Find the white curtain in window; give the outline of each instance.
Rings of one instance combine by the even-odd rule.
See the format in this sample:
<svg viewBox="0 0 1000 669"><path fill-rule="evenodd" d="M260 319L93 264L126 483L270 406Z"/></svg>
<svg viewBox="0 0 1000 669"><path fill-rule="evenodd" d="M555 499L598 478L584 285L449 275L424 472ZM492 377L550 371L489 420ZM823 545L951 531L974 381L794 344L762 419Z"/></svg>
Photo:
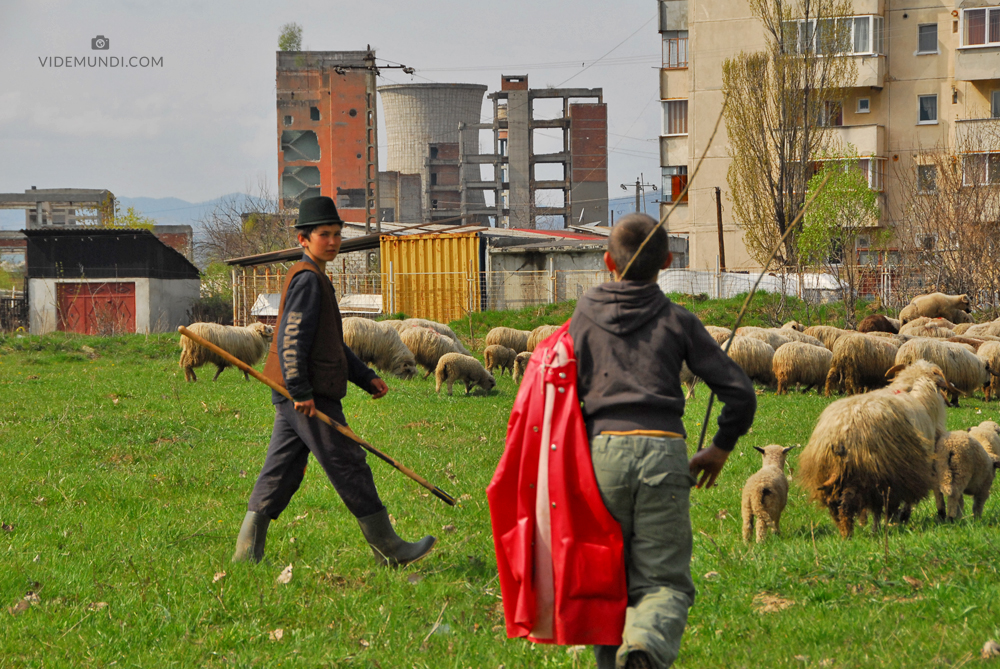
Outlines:
<svg viewBox="0 0 1000 669"><path fill-rule="evenodd" d="M871 51L870 34L870 17L855 17L854 22L853 47L854 53L867 53Z"/></svg>

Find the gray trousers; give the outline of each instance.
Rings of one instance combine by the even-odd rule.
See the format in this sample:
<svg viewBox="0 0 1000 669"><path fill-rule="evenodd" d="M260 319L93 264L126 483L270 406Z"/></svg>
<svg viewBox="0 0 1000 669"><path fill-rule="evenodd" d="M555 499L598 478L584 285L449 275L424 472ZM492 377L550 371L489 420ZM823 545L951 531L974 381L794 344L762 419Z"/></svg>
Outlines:
<svg viewBox="0 0 1000 669"><path fill-rule="evenodd" d="M622 527L627 575L628 603L622 646L594 646L598 669L624 667L629 651L644 650L657 667L668 668L677 657L689 610L694 601L695 590L690 571L692 537L689 508L690 489L695 482L689 471L686 445L683 439L639 436L620 436L600 435L591 442L592 459L599 488L606 507Z"/></svg>
<svg viewBox="0 0 1000 669"><path fill-rule="evenodd" d="M310 418L294 410L293 403L285 399L275 404L276 412L275 421L264 465L251 494L248 506L249 511L261 513L275 520L286 507L302 482L310 452L314 455L350 512L358 518L380 512L384 507L379 497L364 450L356 443L316 418ZM339 401L320 397L315 397L316 407L336 421L346 426L346 421Z"/></svg>

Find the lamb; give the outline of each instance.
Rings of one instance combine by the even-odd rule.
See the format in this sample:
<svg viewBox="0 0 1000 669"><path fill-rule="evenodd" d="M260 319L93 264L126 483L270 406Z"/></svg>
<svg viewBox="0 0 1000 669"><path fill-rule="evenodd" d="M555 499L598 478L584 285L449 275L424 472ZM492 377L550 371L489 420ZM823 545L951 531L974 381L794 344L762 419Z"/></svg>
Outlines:
<svg viewBox="0 0 1000 669"><path fill-rule="evenodd" d="M485 368L488 372L492 373L495 368L499 367L501 376L507 369L513 374L514 364L517 354L514 350L500 345L495 344L486 347L484 351Z"/></svg>
<svg viewBox="0 0 1000 669"><path fill-rule="evenodd" d="M768 344L761 340L748 337L736 336L733 340L727 354L740 366L750 379L764 385L772 385L774 380L772 366L774 351Z"/></svg>
<svg viewBox="0 0 1000 669"><path fill-rule="evenodd" d="M413 355L416 363L426 370L425 379L435 371L439 359L447 353L460 352L452 339L433 330L422 327L410 327L402 329L399 335L400 339Z"/></svg>
<svg viewBox="0 0 1000 669"><path fill-rule="evenodd" d="M794 447L783 448L779 445L769 445L764 448L753 447L764 456L761 469L749 477L743 488L741 504L743 538L745 542L749 543L754 532L755 518L757 519L755 536L758 544L765 540L768 528L775 535L780 535L780 517L787 503L788 483L784 470L787 453Z"/></svg>
<svg viewBox="0 0 1000 669"><path fill-rule="evenodd" d="M975 519L981 518L983 508L989 496L996 470L1000 465L1000 458L987 452L979 442L966 431L952 431L939 440L937 447L937 476L935 496L939 519L953 521L960 519L963 511L963 495L973 496L973 514Z"/></svg>
<svg viewBox="0 0 1000 669"><path fill-rule="evenodd" d="M465 355L472 355L464 346L454 331L447 325L426 319L416 318L410 318L403 321L405 327L422 327L431 329L451 339L455 344L458 351Z"/></svg>
<svg viewBox="0 0 1000 669"><path fill-rule="evenodd" d="M966 294L958 295L948 295L941 293L932 293L914 297L909 304L900 313L900 319L903 325L921 316L936 317L943 317L955 322L971 322L967 316L971 308L971 304ZM960 311L966 313L966 317L957 316Z"/></svg>
<svg viewBox="0 0 1000 669"><path fill-rule="evenodd" d="M502 326L491 329L488 333L485 340L486 346L495 345L501 345L514 350L517 354L528 350L528 340L531 334L531 331L519 330Z"/></svg>
<svg viewBox="0 0 1000 669"><path fill-rule="evenodd" d="M1000 425L993 421L983 421L977 426L968 428L969 434L978 441L991 456L1000 457Z"/></svg>
<svg viewBox="0 0 1000 669"><path fill-rule="evenodd" d="M214 323L198 322L188 326L189 330L221 348L248 365L254 366L266 355L273 335L273 327L262 323L253 323L244 327L227 326ZM181 352L179 366L184 369L186 380L190 382L198 381L194 369L209 363L214 364L217 368L213 381L231 364L213 352L197 344L187 336L181 336L180 343ZM244 371L245 380L250 376Z"/></svg>
<svg viewBox="0 0 1000 669"><path fill-rule="evenodd" d="M917 338L900 346L895 358L895 365L905 365L919 359L930 361L940 367L944 375L957 390L950 395L951 405L958 407L958 394L970 394L983 387L992 380L991 368L986 360L978 356L966 345L928 338Z"/></svg>
<svg viewBox="0 0 1000 669"><path fill-rule="evenodd" d="M825 347L832 351L835 343L842 336L853 333L853 331L843 329L830 326L810 326L803 333L809 335L821 340Z"/></svg>
<svg viewBox="0 0 1000 669"><path fill-rule="evenodd" d="M947 338L955 335L954 330L954 324L943 318L930 319L922 317L909 322L900 329L900 334L908 335L918 337L930 337L947 339Z"/></svg>
<svg viewBox="0 0 1000 669"><path fill-rule="evenodd" d="M815 337L793 329L783 328L779 329L773 328L768 331L776 333L787 339L789 339L794 342L799 342L821 347L825 347L822 341Z"/></svg>
<svg viewBox="0 0 1000 669"><path fill-rule="evenodd" d="M516 355L512 374L514 383L519 384L524 375L531 356L531 352L521 352Z"/></svg>
<svg viewBox="0 0 1000 669"><path fill-rule="evenodd" d="M479 386L487 395L495 385L495 379L475 358L458 353L449 353L441 357L435 370L436 384L436 393L440 392L442 384L447 384L448 396L452 395L453 384L457 381L464 382L467 396L474 386Z"/></svg>
<svg viewBox="0 0 1000 669"><path fill-rule="evenodd" d="M886 383L885 374L895 363L897 348L893 341L861 334L855 334L839 338L834 345L831 362L825 385L825 395L829 397L834 390L841 390L849 395L865 392L871 389L883 387Z"/></svg>
<svg viewBox="0 0 1000 669"><path fill-rule="evenodd" d="M934 483L933 456L938 439L945 433L946 404L939 390L952 388L937 365L924 360L920 360L904 368L894 367L886 374L896 376L888 388L833 401L821 414L807 445L798 461L800 483L814 501L827 507L843 538L852 536L855 518L862 513L873 512L876 530L884 509L894 516L903 505L902 521L906 519L909 507L924 498Z"/></svg>
<svg viewBox="0 0 1000 669"><path fill-rule="evenodd" d="M541 325L532 330L527 342L527 351L531 352L545 339L558 330L560 326L550 325Z"/></svg>
<svg viewBox="0 0 1000 669"><path fill-rule="evenodd" d="M343 336L345 344L365 363L373 364L382 371L391 373L398 378L406 380L412 378L416 373L416 361L413 354L405 345L394 328L372 320L356 317L343 318Z"/></svg>
<svg viewBox="0 0 1000 669"><path fill-rule="evenodd" d="M863 333L877 331L895 334L899 334L899 327L895 327L886 316L879 314L873 314L865 318L858 324L857 331Z"/></svg>
<svg viewBox="0 0 1000 669"><path fill-rule="evenodd" d="M824 347L798 342L791 342L775 351L772 361L772 370L777 383L777 394L787 394L789 386L796 387L800 385L806 386L801 392L806 392L814 387L823 385L827 377L833 356L833 353Z"/></svg>
<svg viewBox="0 0 1000 669"><path fill-rule="evenodd" d="M990 370L994 370L1000 373L1000 342L990 341L986 341L977 349L977 356L981 359L988 365ZM990 381L984 388L985 401L989 402L995 393L1000 398L1000 379L995 374L991 374Z"/></svg>

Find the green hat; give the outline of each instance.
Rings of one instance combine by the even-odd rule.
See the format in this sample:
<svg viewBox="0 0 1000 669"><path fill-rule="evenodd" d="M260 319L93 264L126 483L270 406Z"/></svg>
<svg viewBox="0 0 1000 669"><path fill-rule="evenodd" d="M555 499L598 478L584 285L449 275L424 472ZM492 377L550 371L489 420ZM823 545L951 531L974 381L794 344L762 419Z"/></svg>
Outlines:
<svg viewBox="0 0 1000 669"><path fill-rule="evenodd" d="M324 196L304 198L300 203L298 220L293 227L297 229L311 226L337 224L342 226L344 222L340 217L334 202L330 197Z"/></svg>

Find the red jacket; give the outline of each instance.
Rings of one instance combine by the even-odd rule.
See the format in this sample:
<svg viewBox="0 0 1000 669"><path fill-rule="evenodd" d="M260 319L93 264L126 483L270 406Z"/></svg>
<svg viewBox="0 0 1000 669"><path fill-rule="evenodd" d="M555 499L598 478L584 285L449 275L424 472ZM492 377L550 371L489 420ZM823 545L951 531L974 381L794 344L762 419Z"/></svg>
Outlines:
<svg viewBox="0 0 1000 669"><path fill-rule="evenodd" d="M576 390L576 361L567 323L536 348L527 367L509 421L505 451L487 491L508 636L542 643L620 645L627 602L622 530L603 504L594 474L588 438Z"/></svg>

